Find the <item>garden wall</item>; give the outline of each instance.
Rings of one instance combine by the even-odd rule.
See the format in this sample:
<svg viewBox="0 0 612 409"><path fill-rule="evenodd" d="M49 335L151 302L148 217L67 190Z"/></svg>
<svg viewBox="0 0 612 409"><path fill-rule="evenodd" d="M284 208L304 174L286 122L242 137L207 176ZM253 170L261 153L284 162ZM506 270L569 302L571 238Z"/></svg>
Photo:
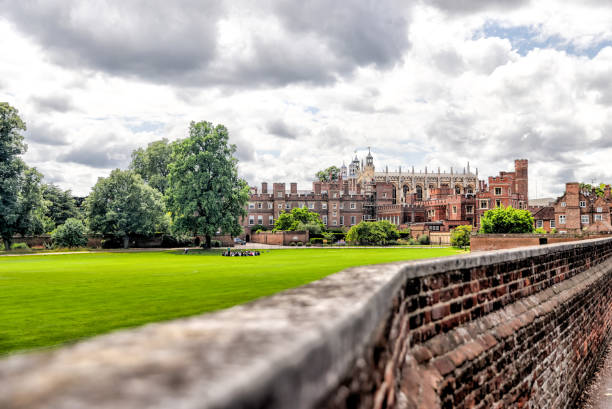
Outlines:
<svg viewBox="0 0 612 409"><path fill-rule="evenodd" d="M0 362L0 407L8 409L37 408L305 408L506 408L510 407L571 408L612 336L612 238L608 238L411 262L405 262L348 269L307 285L219 312L113 333L49 352L11 357Z"/></svg>
<svg viewBox="0 0 612 409"><path fill-rule="evenodd" d="M484 251L505 249L509 249L528 246L535 246L543 244L551 244L598 238L612 237L608 235L601 234L597 235L552 234L473 234L470 240L470 247L471 251Z"/></svg>
<svg viewBox="0 0 612 409"><path fill-rule="evenodd" d="M287 232L267 232L253 233L250 238L250 241L254 243L266 244L275 245L290 245L293 241L293 243L302 242L303 244L308 243L309 239L309 231L303 231L300 232L296 231L289 231Z"/></svg>

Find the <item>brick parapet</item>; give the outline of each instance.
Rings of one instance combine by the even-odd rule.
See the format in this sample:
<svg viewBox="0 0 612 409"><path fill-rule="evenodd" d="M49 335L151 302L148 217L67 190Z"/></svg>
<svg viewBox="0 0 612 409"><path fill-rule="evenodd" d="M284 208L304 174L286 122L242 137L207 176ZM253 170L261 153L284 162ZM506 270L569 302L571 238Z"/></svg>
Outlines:
<svg viewBox="0 0 612 409"><path fill-rule="evenodd" d="M307 285L220 312L109 334L50 352L14 356L0 362L0 408L152 408L171 407L194 408L256 407L279 408L344 408L487 407L567 407L591 371L605 339L610 339L610 303L612 266L612 239L600 239L439 259L352 268Z"/></svg>

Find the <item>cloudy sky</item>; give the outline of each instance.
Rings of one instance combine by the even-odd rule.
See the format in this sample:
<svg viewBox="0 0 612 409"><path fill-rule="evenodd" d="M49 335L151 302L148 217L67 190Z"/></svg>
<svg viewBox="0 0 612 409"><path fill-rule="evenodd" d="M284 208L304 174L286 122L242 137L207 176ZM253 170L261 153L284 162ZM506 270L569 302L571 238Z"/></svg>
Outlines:
<svg viewBox="0 0 612 409"><path fill-rule="evenodd" d="M18 108L28 127L26 161L43 172L46 180L85 196L99 176L106 176L112 168L128 166L131 150L158 139L186 137L189 121L205 120L226 125L238 150L240 174L251 184L278 181L296 181L306 189L317 169L349 160L356 150L361 157L371 145L377 167L463 168L468 160L484 176L511 169L516 157L530 160L530 198L560 195L565 181L612 181L612 3L601 1L438 0L409 2L397 0L231 0L136 0L62 1L0 0L0 99Z"/></svg>

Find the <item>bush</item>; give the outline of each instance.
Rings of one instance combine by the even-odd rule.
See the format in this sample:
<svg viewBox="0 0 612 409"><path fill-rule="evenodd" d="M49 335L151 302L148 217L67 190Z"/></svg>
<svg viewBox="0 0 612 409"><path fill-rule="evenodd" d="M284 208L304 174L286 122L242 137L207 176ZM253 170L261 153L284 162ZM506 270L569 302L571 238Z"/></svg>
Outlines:
<svg viewBox="0 0 612 409"><path fill-rule="evenodd" d="M71 248L84 246L87 244L86 229L82 221L74 218L68 218L63 225L61 225L54 230L51 234L52 241L55 247L66 247Z"/></svg>
<svg viewBox="0 0 612 409"><path fill-rule="evenodd" d="M429 245L430 243L430 238L428 235L424 234L420 236L419 235L418 242L421 245Z"/></svg>
<svg viewBox="0 0 612 409"><path fill-rule="evenodd" d="M297 246L301 247L302 245L303 247L303 242L299 241L297 242Z"/></svg>
<svg viewBox="0 0 612 409"><path fill-rule="evenodd" d="M267 229L264 225L258 224L251 227L251 231L254 232L258 233L262 231L266 231Z"/></svg>
<svg viewBox="0 0 612 409"><path fill-rule="evenodd" d="M534 231L535 234L547 234L547 231L543 228L536 228Z"/></svg>
<svg viewBox="0 0 612 409"><path fill-rule="evenodd" d="M391 240L386 243L386 244L392 246L394 246L400 244L397 240Z"/></svg>
<svg viewBox="0 0 612 409"><path fill-rule="evenodd" d="M556 228L552 228L554 229L551 229L550 234L557 234L558 232Z"/></svg>
<svg viewBox="0 0 612 409"><path fill-rule="evenodd" d="M396 226L385 220L375 222L367 222L363 221L356 225L352 226L348 233L346 235L346 241L353 243L366 244L384 244L390 241L396 241L399 237L399 233Z"/></svg>
<svg viewBox="0 0 612 409"><path fill-rule="evenodd" d="M532 233L534 229L534 218L528 210L520 209L515 209L511 207L506 207L500 206L500 207L486 211L481 219L481 232L486 234L489 233Z"/></svg>
<svg viewBox="0 0 612 409"><path fill-rule="evenodd" d="M222 245L221 241L217 240L211 240L211 248L218 248L222 246ZM204 244L205 246L205 243Z"/></svg>
<svg viewBox="0 0 612 409"><path fill-rule="evenodd" d="M311 247L312 246L311 243L306 243L305 246L307 247Z"/></svg>
<svg viewBox="0 0 612 409"><path fill-rule="evenodd" d="M28 245L25 243L14 243L11 245L11 249L14 250L25 249L29 249Z"/></svg>
<svg viewBox="0 0 612 409"><path fill-rule="evenodd" d="M410 238L409 241L409 245L414 245L418 244L418 241L413 238Z"/></svg>
<svg viewBox="0 0 612 409"><path fill-rule="evenodd" d="M290 242L290 246L296 246L296 242Z"/></svg>
<svg viewBox="0 0 612 409"><path fill-rule="evenodd" d="M312 238L309 240L310 244L323 244L323 238Z"/></svg>
<svg viewBox="0 0 612 409"><path fill-rule="evenodd" d="M458 247L465 247L470 245L470 238L472 229L472 225L462 225L456 227L451 234L451 245Z"/></svg>

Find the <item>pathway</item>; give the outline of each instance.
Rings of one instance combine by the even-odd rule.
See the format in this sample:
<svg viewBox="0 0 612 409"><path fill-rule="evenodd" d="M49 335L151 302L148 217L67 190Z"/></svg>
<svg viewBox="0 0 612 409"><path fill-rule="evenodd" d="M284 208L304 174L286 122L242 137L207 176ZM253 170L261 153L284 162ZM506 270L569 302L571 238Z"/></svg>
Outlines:
<svg viewBox="0 0 612 409"><path fill-rule="evenodd" d="M608 347L607 353L603 363L594 375L592 383L588 386L581 398L582 400L582 404L581 409L612 409L612 342Z"/></svg>

